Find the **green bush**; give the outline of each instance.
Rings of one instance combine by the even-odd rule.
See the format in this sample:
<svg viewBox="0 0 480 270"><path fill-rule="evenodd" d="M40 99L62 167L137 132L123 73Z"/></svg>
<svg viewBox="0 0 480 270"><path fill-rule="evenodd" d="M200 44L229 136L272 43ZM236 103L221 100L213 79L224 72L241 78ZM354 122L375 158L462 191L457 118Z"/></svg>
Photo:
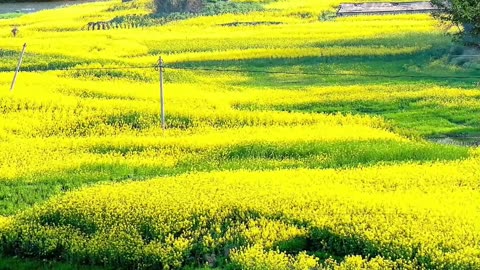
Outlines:
<svg viewBox="0 0 480 270"><path fill-rule="evenodd" d="M195 13L200 13L205 3L201 0L155 0L154 5L155 3L155 8L157 13L163 14L167 14L176 12Z"/></svg>

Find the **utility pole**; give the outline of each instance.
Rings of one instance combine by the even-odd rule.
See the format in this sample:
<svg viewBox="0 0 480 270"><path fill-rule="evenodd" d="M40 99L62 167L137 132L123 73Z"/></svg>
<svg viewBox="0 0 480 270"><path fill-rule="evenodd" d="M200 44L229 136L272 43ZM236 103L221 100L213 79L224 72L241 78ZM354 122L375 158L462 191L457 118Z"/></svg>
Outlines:
<svg viewBox="0 0 480 270"><path fill-rule="evenodd" d="M10 89L10 92L13 92L15 85L17 77L18 74L22 63L24 54L26 49L27 44L25 43L23 46L23 48L17 65L14 76Z"/></svg>
<svg viewBox="0 0 480 270"><path fill-rule="evenodd" d="M163 77L164 69L164 65L162 57L160 56L158 64L159 66L160 86L160 113L162 128L164 130L166 129L165 120L165 116L164 97L164 75Z"/></svg>

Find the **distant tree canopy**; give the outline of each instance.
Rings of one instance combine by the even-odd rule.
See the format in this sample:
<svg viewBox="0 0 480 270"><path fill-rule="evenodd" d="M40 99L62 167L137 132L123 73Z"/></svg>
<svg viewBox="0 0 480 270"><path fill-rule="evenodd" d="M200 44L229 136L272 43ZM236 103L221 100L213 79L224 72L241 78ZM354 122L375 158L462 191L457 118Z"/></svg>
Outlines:
<svg viewBox="0 0 480 270"><path fill-rule="evenodd" d="M195 13L197 13L201 11L204 5L204 4L203 0L155 0L155 4L156 12L159 13L164 14L176 12Z"/></svg>
<svg viewBox="0 0 480 270"><path fill-rule="evenodd" d="M480 0L431 0L432 4L440 8L442 12L435 14L436 17L443 21L451 22L459 26L463 26L464 31L463 34L464 40L470 43L474 43L479 44L480 34Z"/></svg>

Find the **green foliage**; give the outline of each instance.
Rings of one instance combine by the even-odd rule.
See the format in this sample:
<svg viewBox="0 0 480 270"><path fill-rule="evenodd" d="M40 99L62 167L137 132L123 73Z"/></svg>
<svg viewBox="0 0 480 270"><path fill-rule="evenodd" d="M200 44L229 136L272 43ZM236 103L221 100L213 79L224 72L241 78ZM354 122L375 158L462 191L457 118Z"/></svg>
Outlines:
<svg viewBox="0 0 480 270"><path fill-rule="evenodd" d="M37 260L21 258L14 258L0 257L0 269L3 270L113 270L113 269L106 267L85 266L79 265L75 265L58 262L53 261Z"/></svg>
<svg viewBox="0 0 480 270"><path fill-rule="evenodd" d="M110 28L125 28L146 27L165 24L174 21L183 20L199 16L211 16L225 14L246 14L251 12L263 10L263 6L258 3L241 3L222 1L210 1L202 4L200 9L194 11L182 10L178 10L171 8L174 10L168 12L164 11L158 12L158 10L155 14L145 15L137 15L135 14L118 16L112 19L107 22ZM272 23L266 22L266 24L276 24Z"/></svg>
<svg viewBox="0 0 480 270"><path fill-rule="evenodd" d="M206 16L210 16L222 14L246 14L251 12L263 10L263 6L258 3L240 2L240 3L229 1L217 1L215 2L207 2L202 10L202 15Z"/></svg>
<svg viewBox="0 0 480 270"><path fill-rule="evenodd" d="M434 98L422 97L420 98L409 98L378 101L367 100L369 99L350 101L330 101L309 103L290 105L266 106L260 106L252 104L246 104L238 105L237 108L246 110L259 111L269 109L273 109L282 111L297 112L320 113L334 113L341 112L357 114L377 115L389 120L395 127L395 131L410 136L437 136L443 134L474 134L480 132L479 120L475 117L480 111L475 108L450 107L442 105L440 100L435 100Z"/></svg>
<svg viewBox="0 0 480 270"><path fill-rule="evenodd" d="M324 11L326 12L322 12L319 16L319 20L322 21L333 21L336 17L336 13L331 11Z"/></svg>
<svg viewBox="0 0 480 270"><path fill-rule="evenodd" d="M120 182L128 180L144 180L155 176L176 175L189 172L220 170L236 170L243 169L256 170L306 168L318 169L333 168L348 168L372 165L379 163L388 163L418 161L422 162L438 160L452 160L468 157L468 149L454 146L431 145L423 143L399 143L375 140L367 142L321 143L304 143L284 145L272 144L257 144L220 148L213 148L194 157L185 159L172 167L167 164L159 164L150 166L119 164L105 164L85 165L78 168L51 172L40 176L36 174L28 175L9 180L0 178L4 183L0 188L0 215L11 215L48 199L53 196L82 187L104 182ZM136 147L94 147L89 152L96 154L107 154L126 157L147 152L154 149ZM114 125L139 127L152 124L132 113L124 118L117 116L109 119ZM157 150L177 156L187 156L195 150L185 149L179 152L170 147L164 147L158 146ZM302 245L302 240L281 244L291 249Z"/></svg>
<svg viewBox="0 0 480 270"><path fill-rule="evenodd" d="M443 21L451 22L457 25L462 25L464 29L463 33L465 42L471 44L480 45L480 3L476 0L432 0L432 3L441 9L440 13L435 14L435 16Z"/></svg>
<svg viewBox="0 0 480 270"><path fill-rule="evenodd" d="M211 16L225 14L246 14L251 12L263 10L263 6L259 3L255 3L243 2L239 3L227 1L218 1L214 2L206 2L200 11L196 13L188 12L172 12L167 14L161 13L154 15L155 18L164 18L167 22L170 21L185 19L198 16Z"/></svg>
<svg viewBox="0 0 480 270"><path fill-rule="evenodd" d="M471 191L478 185L476 178L478 161L470 160L440 164L382 166L352 170L282 170L262 172L244 171L185 174L181 176L117 185L104 185L68 193L25 211L0 225L4 254L36 257L51 260L60 259L71 262L113 266L119 269L177 269L186 265L205 265L238 269L314 269L322 265L342 269L476 269L480 262L475 254L477 247L476 217L457 212L461 208L468 214L476 205L460 205L461 202L475 201L479 196ZM325 259L321 261L315 256L323 252ZM445 197L445 192L451 192L455 196ZM408 174L398 174L407 168ZM460 191L456 185L463 185Z"/></svg>
<svg viewBox="0 0 480 270"><path fill-rule="evenodd" d="M16 159L0 174L0 216L0 230L0 254L17 258L0 259L0 269L81 269L77 264L107 266L129 269L177 269L186 266L225 269L297 270L318 269L478 269L478 212L476 208L478 181L478 160L469 159L474 149L429 143L420 138L433 134L472 133L479 132L478 90L472 89L476 79L448 80L441 76L479 74L473 67L446 57L451 42L440 33L433 30L431 18L421 15L392 17L392 24L372 16L360 21L366 31L349 31L357 23L353 18L333 21L333 13L304 10L282 11L276 10L242 17L240 21L224 16L149 29L117 30L102 33L70 31L45 30L31 38L40 45L44 34L55 40L63 36L66 55L56 55L54 42L35 48L25 57L20 91L2 96L0 110L4 116L0 136L3 160ZM210 1L197 13L179 12L151 15L126 15L131 5L114 5L102 19L115 17L110 23L132 27L150 26L202 15L241 14L262 10L264 1L249 3ZM167 62L170 67L216 69L216 72L166 69L168 131L162 133L158 117L158 71L114 69L123 66L151 64L159 55L175 60ZM15 66L19 51L0 50L0 70L8 72ZM364 73L420 75L437 74L437 79L388 78L360 76ZM372 121L370 133L389 133L393 138L365 138L357 134L363 124L360 118ZM239 55L268 49L269 55L240 60L224 59L222 55ZM312 129L311 123L334 119L312 133L312 138L302 137L298 131ZM298 48L322 51L312 56L276 54ZM353 128L324 138L330 124L342 128L353 124ZM274 74L281 71L340 74L329 76ZM228 69L265 70L273 73L251 72L221 72ZM74 71L34 73L27 71L78 68ZM266 140L279 134L296 137L292 142L281 136L279 141ZM263 138L245 128L262 126ZM246 140L216 144L219 139L235 140L240 136ZM413 48L402 54L389 54L400 48ZM3 82L7 87L12 77L5 72ZM407 32L391 34L388 27ZM219 136L194 137L209 132ZM355 135L336 140L349 131ZM78 46L69 41L77 36ZM35 87L41 78L47 83ZM376 55L376 49L389 52ZM163 178L142 183L153 177ZM403 137L393 132L419 138ZM55 261L72 263L63 266ZM210 174L200 172L223 171Z"/></svg>
<svg viewBox="0 0 480 270"><path fill-rule="evenodd" d="M254 247L245 248L240 250L236 250L231 253L231 258L234 269L255 270L277 269L280 270L307 270L319 268L318 258L307 255L304 251L295 256L291 256L275 251L265 251L261 246L252 246Z"/></svg>
<svg viewBox="0 0 480 270"><path fill-rule="evenodd" d="M155 3L155 8L157 13L163 14L167 14L176 12L193 13L199 13L202 9L204 4L203 0L155 0L154 5Z"/></svg>

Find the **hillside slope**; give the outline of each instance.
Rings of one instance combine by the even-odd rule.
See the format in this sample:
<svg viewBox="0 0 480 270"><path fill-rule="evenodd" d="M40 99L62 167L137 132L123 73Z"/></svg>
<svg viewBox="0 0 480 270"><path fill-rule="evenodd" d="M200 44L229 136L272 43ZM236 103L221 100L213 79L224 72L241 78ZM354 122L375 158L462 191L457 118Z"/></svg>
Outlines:
<svg viewBox="0 0 480 270"><path fill-rule="evenodd" d="M132 269L216 268L249 269L476 269L480 267L480 220L478 175L479 151L475 148L431 143L429 137L474 137L480 133L480 71L473 66L453 64L449 55L453 46L436 21L427 15L374 16L339 18L330 17L340 0L284 1L255 1L260 6L245 13L179 17L159 20L149 15L151 3L140 1L124 4L111 1L85 4L0 20L0 160L0 251L6 262L31 264L27 259L40 260L37 267L63 267L79 265ZM165 62L166 131L162 130L159 115L159 71L155 68L160 55ZM116 18L131 19L130 27L88 31L88 23L110 21ZM27 43L27 50L14 92L8 92L22 43ZM10 30L16 24L20 30L18 37L11 37Z"/></svg>

